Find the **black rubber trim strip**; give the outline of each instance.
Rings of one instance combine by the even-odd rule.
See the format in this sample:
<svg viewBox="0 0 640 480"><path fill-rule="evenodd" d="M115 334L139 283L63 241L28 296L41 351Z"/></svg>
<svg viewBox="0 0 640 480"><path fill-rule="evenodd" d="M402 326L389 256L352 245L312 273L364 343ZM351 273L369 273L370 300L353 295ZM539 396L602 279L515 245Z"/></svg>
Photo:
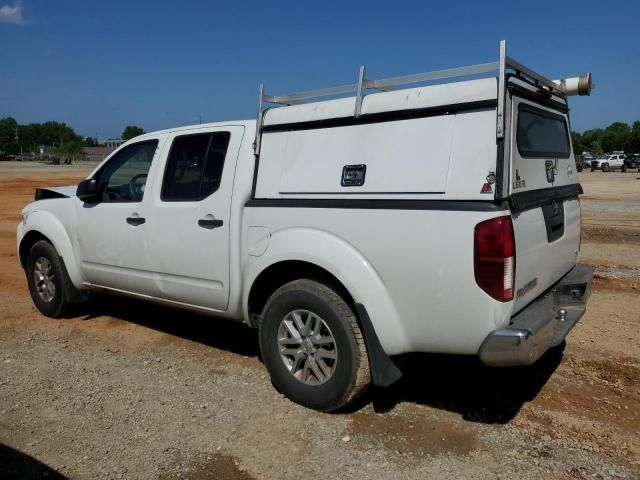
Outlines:
<svg viewBox="0 0 640 480"><path fill-rule="evenodd" d="M497 99L479 101L453 104L434 107L393 111L369 114L363 115L357 118L353 116L282 124L268 125L263 126L262 133L289 131L294 131L340 127L387 122L409 119L448 115L466 111L496 108L497 104Z"/></svg>
<svg viewBox="0 0 640 480"><path fill-rule="evenodd" d="M564 104L551 99L541 94L537 94L521 86L509 82L507 88L518 96L539 104L556 110L566 114L569 112L569 108L567 104ZM519 77L514 77L520 80L523 80Z"/></svg>
<svg viewBox="0 0 640 480"><path fill-rule="evenodd" d="M251 197L251 198L255 198L258 177L259 159L259 155L254 155L254 169L252 182Z"/></svg>
<svg viewBox="0 0 640 480"><path fill-rule="evenodd" d="M318 208L341 209L378 209L401 210L424 210L493 212L504 211L508 209L508 205L504 202L500 204L496 204L491 201L459 200L431 200L377 199L251 199L246 202L245 207L297 208Z"/></svg>
<svg viewBox="0 0 640 480"><path fill-rule="evenodd" d="M280 191L279 193L283 195L335 195L339 196L346 195L388 195L440 195L446 193L445 191L369 191L365 192L359 191L290 191Z"/></svg>
<svg viewBox="0 0 640 480"><path fill-rule="evenodd" d="M366 309L362 304L356 303L355 307L364 338L368 356L372 383L376 386L381 387L386 387L391 385L397 381L402 377L402 372L384 351L381 345Z"/></svg>
<svg viewBox="0 0 640 480"><path fill-rule="evenodd" d="M504 137L497 140L497 147L496 170L495 195L495 200L502 200L505 196L503 185L504 180L505 176L505 171L507 166L505 161L504 142ZM506 126L505 131L506 133Z"/></svg>
<svg viewBox="0 0 640 480"><path fill-rule="evenodd" d="M534 208L540 207L554 201L564 200L575 197L583 193L583 189L579 183L570 185L553 187L537 190L523 192L512 194L509 200L512 213L517 213Z"/></svg>
<svg viewBox="0 0 640 480"><path fill-rule="evenodd" d="M36 188L34 200L36 201L41 200L47 199L62 198L69 198L69 196L62 193L51 190L47 188L41 188Z"/></svg>

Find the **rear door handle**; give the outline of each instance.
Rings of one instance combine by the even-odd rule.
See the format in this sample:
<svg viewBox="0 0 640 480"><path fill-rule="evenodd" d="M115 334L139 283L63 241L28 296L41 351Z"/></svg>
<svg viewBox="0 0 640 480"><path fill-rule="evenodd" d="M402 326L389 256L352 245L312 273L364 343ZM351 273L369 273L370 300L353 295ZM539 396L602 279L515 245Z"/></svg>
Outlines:
<svg viewBox="0 0 640 480"><path fill-rule="evenodd" d="M127 217L126 219L127 223L134 226L138 226L145 223L145 218L139 217Z"/></svg>
<svg viewBox="0 0 640 480"><path fill-rule="evenodd" d="M212 215L207 215L207 216L198 220L198 225L203 228L208 229L212 229L217 228L223 226L223 220L216 219L211 216Z"/></svg>

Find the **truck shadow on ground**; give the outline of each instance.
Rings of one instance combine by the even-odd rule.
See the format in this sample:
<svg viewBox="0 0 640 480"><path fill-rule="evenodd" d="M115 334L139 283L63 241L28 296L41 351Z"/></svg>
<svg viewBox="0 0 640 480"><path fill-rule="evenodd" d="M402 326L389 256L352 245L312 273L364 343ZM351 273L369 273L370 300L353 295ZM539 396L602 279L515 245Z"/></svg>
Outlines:
<svg viewBox="0 0 640 480"><path fill-rule="evenodd" d="M207 316L127 298L102 294L92 296L92 301L78 306L75 311L70 312L70 316L84 316L85 321L102 316L107 316L132 323L197 343L249 357L257 357L259 353L257 330L252 329L241 323L222 318Z"/></svg>
<svg viewBox="0 0 640 480"><path fill-rule="evenodd" d="M372 388L362 397L341 413L351 413L371 404L376 412L388 412L400 404L407 402L455 412L467 421L485 423L507 423L516 416L523 404L534 399L561 363L565 343L551 350L532 366L512 368L493 368L485 366L475 357L455 355L425 354L412 354L396 359L403 372L402 378L392 386L385 388ZM159 331L208 346L249 357L259 357L259 351L257 331L239 323L225 319L205 316L125 298L100 295L82 309L86 320L105 315Z"/></svg>
<svg viewBox="0 0 640 480"><path fill-rule="evenodd" d="M26 454L1 443L0 444L0 477L7 480L11 479L20 480L42 478L57 480L63 480L67 478L36 459Z"/></svg>
<svg viewBox="0 0 640 480"><path fill-rule="evenodd" d="M407 402L424 405L459 413L463 419L471 422L504 424L513 419L525 403L535 398L561 363L564 346L564 342L561 346L549 351L535 364L527 367L495 368L485 366L476 357L455 355L417 354L408 355L401 359L403 375L399 381L387 388L372 388L361 401L371 403L375 411L380 413L390 411L400 403Z"/></svg>

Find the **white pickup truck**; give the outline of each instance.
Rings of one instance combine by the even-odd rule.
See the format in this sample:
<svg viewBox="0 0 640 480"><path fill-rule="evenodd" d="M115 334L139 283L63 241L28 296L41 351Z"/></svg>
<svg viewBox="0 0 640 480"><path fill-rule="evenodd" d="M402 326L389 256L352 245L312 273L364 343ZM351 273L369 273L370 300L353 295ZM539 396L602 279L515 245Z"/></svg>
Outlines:
<svg viewBox="0 0 640 480"><path fill-rule="evenodd" d="M17 234L19 254L35 306L46 316L61 317L68 305L85 292L105 291L196 311L216 317L234 319L258 329L262 357L275 387L297 403L327 411L338 409L357 397L370 383L388 386L401 376L395 357L412 351L476 355L488 366L530 365L551 348L560 344L585 311L593 271L577 262L581 241L580 192L569 133L567 96L591 92L590 75L551 82L506 55L503 41L498 62L382 80L368 80L362 66L357 84L283 96L260 95L258 120L216 123L143 134L120 147L76 187L37 189L36 200L23 210ZM468 76L477 78L424 86L425 82Z"/></svg>

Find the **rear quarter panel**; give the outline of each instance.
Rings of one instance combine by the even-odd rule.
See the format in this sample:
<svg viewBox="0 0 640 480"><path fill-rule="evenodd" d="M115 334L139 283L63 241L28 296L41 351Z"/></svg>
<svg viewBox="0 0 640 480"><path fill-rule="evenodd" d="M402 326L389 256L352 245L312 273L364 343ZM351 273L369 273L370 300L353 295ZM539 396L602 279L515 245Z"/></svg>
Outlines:
<svg viewBox="0 0 640 480"><path fill-rule="evenodd" d="M264 226L271 234L270 244L259 258L245 255L245 294L256 276L266 267L281 260L300 260L314 263L328 270L342 282L356 301L365 305L385 351L391 355L409 352L435 352L475 354L488 333L507 324L511 314L511 304L494 301L475 284L473 268L473 249L474 227L479 222L506 212L485 212L414 210L290 208L252 207L245 210L245 226Z"/></svg>

